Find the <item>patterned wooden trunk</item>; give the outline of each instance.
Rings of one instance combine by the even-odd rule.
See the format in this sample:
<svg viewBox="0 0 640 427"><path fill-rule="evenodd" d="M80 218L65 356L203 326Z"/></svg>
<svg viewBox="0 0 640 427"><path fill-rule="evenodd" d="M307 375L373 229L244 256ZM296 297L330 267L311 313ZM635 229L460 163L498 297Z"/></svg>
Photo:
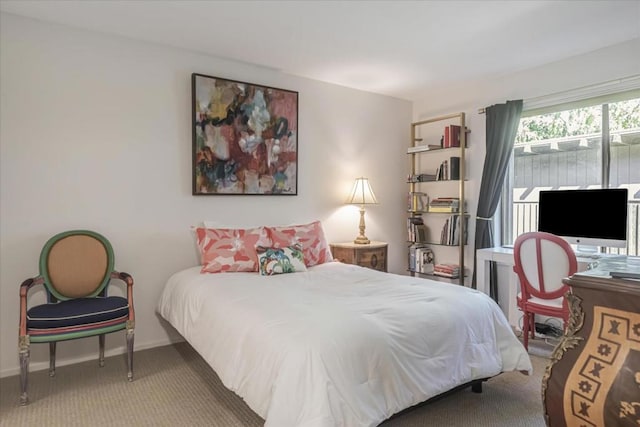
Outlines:
<svg viewBox="0 0 640 427"><path fill-rule="evenodd" d="M556 348L543 378L542 395L547 425L551 427L610 427L640 426L640 282L587 275L575 275L565 281L571 288L569 299L571 317L565 336Z"/></svg>

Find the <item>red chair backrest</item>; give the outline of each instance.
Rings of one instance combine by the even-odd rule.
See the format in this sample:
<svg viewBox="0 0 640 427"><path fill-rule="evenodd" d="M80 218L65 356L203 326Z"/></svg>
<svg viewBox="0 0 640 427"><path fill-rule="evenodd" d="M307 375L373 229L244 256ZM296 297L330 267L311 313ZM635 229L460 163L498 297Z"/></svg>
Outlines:
<svg viewBox="0 0 640 427"><path fill-rule="evenodd" d="M532 296L543 299L550 300L564 296L570 287L562 283L562 279L570 276L577 272L577 262L575 254L568 242L558 236L544 232L529 232L518 236L514 245L514 270L519 277L522 297L526 301Z"/></svg>

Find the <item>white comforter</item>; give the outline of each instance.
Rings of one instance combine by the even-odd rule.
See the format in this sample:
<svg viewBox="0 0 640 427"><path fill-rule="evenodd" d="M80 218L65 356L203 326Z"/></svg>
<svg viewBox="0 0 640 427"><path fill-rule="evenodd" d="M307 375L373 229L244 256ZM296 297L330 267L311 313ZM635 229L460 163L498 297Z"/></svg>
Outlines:
<svg viewBox="0 0 640 427"><path fill-rule="evenodd" d="M463 287L429 280L380 272L356 266L332 262L312 267L306 272L268 276L251 273L199 274L199 266L178 272L168 280L157 309L212 367L226 386L237 394L272 427L375 426L397 412L467 382L514 370L530 372L532 368L529 356L513 333L504 315L495 302L483 293Z"/></svg>

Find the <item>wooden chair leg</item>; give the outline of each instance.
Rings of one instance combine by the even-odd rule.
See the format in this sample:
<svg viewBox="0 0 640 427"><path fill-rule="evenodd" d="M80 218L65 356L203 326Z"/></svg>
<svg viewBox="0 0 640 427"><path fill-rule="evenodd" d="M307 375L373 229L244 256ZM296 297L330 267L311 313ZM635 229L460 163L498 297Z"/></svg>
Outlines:
<svg viewBox="0 0 640 427"><path fill-rule="evenodd" d="M56 352L56 342L50 342L49 345L49 357L50 361L49 368L49 376L54 378L55 374Z"/></svg>
<svg viewBox="0 0 640 427"><path fill-rule="evenodd" d="M28 376L30 353L30 345L28 336L21 336L19 339L19 350L20 372L20 387L21 385L20 404L22 406L27 405L28 401L27 386L28 388Z"/></svg>
<svg viewBox="0 0 640 427"><path fill-rule="evenodd" d="M100 336L99 334L99 367L104 367L104 359L105 339L105 334L101 334Z"/></svg>
<svg viewBox="0 0 640 427"><path fill-rule="evenodd" d="M530 316L526 311L523 317L523 336L524 346L527 351L528 351L528 346L529 332L530 334L529 328Z"/></svg>
<svg viewBox="0 0 640 427"><path fill-rule="evenodd" d="M530 319L529 326L531 333L531 338L534 339L535 339L535 313L530 313Z"/></svg>
<svg viewBox="0 0 640 427"><path fill-rule="evenodd" d="M134 337L134 329L127 329L126 335L127 351L128 376L128 381L133 381L133 359Z"/></svg>

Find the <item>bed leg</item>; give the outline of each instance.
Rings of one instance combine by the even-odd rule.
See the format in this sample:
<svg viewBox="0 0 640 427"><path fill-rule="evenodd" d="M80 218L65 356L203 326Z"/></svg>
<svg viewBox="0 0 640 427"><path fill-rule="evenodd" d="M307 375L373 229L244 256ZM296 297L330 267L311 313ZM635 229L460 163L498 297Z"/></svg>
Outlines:
<svg viewBox="0 0 640 427"><path fill-rule="evenodd" d="M478 381L473 383L472 382L471 388L472 392L477 393L482 393L482 381Z"/></svg>

